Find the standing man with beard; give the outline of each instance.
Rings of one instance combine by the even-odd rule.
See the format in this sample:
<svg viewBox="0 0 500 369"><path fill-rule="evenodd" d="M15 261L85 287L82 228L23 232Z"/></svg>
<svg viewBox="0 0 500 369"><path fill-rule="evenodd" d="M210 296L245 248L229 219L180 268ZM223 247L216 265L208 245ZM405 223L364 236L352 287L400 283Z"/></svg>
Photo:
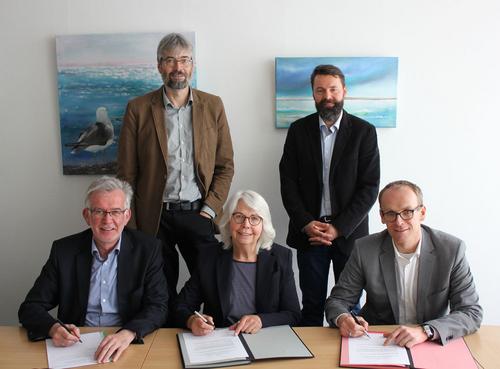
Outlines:
<svg viewBox="0 0 500 369"><path fill-rule="evenodd" d="M351 251L355 240L368 234L368 213L377 198L380 176L379 155L376 130L371 124L344 111L343 104L346 91L344 74L338 67L331 65L318 65L310 77L317 112L292 123L288 132L280 165L281 194L284 206L290 218L287 244L297 250L300 286L302 293L302 326L322 326L330 263L333 263L334 277L337 282Z"/></svg>
<svg viewBox="0 0 500 369"><path fill-rule="evenodd" d="M159 238L162 242L166 276L169 290L170 303L176 298L179 271L179 259L176 244L191 274L195 266L199 248L218 243L214 236L214 220L220 213L228 194L234 171L232 142L223 104L219 97L191 88L189 84L194 68L191 43L179 33L167 34L160 42L157 51L157 68L165 84L159 89L134 99L128 103L119 140L118 161L118 177L130 183L134 190L131 218L129 225Z"/></svg>

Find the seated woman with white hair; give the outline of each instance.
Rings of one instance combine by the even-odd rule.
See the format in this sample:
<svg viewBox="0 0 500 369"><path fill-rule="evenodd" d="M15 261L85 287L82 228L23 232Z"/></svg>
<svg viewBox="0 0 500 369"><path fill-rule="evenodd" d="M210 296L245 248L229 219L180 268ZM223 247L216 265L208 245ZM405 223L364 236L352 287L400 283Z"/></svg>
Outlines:
<svg viewBox="0 0 500 369"><path fill-rule="evenodd" d="M292 266L292 254L289 249L274 243L275 231L271 222L271 216L268 204L261 195L253 191L239 191L228 200L220 224L221 235L223 242L217 247L209 248L199 254L197 267L177 297L173 313L177 324L182 327L187 327L196 335L204 335L209 333L216 327L229 327L235 330L235 334L243 333L255 333L263 327L279 325L296 325L300 318L300 310ZM204 307L202 316L195 314L203 303Z"/></svg>

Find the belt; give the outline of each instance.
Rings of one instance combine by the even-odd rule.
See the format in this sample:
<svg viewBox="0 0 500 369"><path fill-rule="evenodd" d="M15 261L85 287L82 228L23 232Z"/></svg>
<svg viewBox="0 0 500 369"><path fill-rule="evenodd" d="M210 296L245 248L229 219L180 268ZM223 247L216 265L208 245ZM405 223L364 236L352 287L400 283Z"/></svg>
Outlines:
<svg viewBox="0 0 500 369"><path fill-rule="evenodd" d="M321 216L319 219L320 222L327 223L332 223L333 219L334 218L330 215L325 215L327 216Z"/></svg>
<svg viewBox="0 0 500 369"><path fill-rule="evenodd" d="M202 201L200 200L196 200L192 202L188 201L172 202L164 202L163 205L164 210L181 211L195 211L201 209L202 205Z"/></svg>

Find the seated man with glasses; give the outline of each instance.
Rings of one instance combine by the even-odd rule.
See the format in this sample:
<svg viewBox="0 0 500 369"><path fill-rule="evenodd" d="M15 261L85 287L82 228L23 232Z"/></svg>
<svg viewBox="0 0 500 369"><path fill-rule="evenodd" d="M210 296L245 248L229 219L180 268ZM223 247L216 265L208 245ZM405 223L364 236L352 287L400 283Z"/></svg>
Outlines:
<svg viewBox="0 0 500 369"><path fill-rule="evenodd" d="M221 221L221 234L223 242L218 246L207 248L201 253L195 271L180 293L174 305L174 317L178 326L188 328L196 335L206 335L216 327L229 327L235 330L235 334L243 333L255 333L263 327L279 325L296 325L300 318L300 310L292 266L292 251L273 242L275 235L269 208L263 197L253 191L239 191L228 200ZM203 303L203 315L197 313Z"/></svg>
<svg viewBox="0 0 500 369"><path fill-rule="evenodd" d="M116 361L130 343L142 343L143 337L161 326L166 321L168 297L166 281L163 271L163 262L160 241L139 232L124 228L130 218L130 206L132 191L129 183L106 176L94 181L87 190L83 215L90 229L55 241L48 260L19 310L20 323L27 329L29 340L38 340L51 337L55 346L71 346L80 340L79 326L115 326L120 328L115 334L105 336L95 354L95 358L98 362ZM57 306L57 320L48 313Z"/></svg>
<svg viewBox="0 0 500 369"><path fill-rule="evenodd" d="M456 237L423 225L426 213L421 190L417 185L407 181L395 181L387 185L379 194L380 217L387 230L357 240L354 249L338 282L334 287L326 303L326 315L329 325L339 327L341 335L357 337L363 335L369 324L376 325L401 324L386 339L386 344L392 342L409 348L427 340L434 340L444 344L453 339L472 333L478 329L482 320L482 312L469 266L465 257L465 243ZM357 321L350 313L362 290L366 290L366 302L361 311Z"/></svg>

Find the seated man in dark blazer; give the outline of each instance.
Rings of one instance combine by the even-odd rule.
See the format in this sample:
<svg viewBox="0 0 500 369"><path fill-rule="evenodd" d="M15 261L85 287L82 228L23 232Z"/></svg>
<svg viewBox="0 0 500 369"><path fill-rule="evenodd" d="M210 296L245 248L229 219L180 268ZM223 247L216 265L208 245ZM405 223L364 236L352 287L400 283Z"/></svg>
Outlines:
<svg viewBox="0 0 500 369"><path fill-rule="evenodd" d="M83 216L91 229L63 238L54 242L47 262L19 310L19 319L28 332L31 341L51 337L56 346L70 346L79 340L80 334L78 326L117 326L122 328L115 333L105 337L95 353L97 362L107 362L112 355L115 362L131 342L140 343L143 337L161 326L166 321L168 296L166 281L162 270L163 262L159 241L140 232L124 229L130 217L130 204L133 189L125 182L111 177L102 177L91 184L87 192ZM69 332L48 312L58 306L58 318L69 328Z"/></svg>
<svg viewBox="0 0 500 369"><path fill-rule="evenodd" d="M465 257L465 243L453 236L421 224L426 214L422 193L418 186L408 181L397 181L388 184L380 193L379 198L381 220L386 225L387 230L357 240L349 260L326 303L326 317L331 326L337 326L343 336L361 336L368 327L368 323L376 325L402 324L386 338L386 344L392 341L401 346L411 347L427 340L435 340L445 344L452 339L472 333L478 329L482 320L482 311L469 266ZM361 311L358 325L349 312L358 300L359 295L363 288L366 292L366 302Z"/></svg>

